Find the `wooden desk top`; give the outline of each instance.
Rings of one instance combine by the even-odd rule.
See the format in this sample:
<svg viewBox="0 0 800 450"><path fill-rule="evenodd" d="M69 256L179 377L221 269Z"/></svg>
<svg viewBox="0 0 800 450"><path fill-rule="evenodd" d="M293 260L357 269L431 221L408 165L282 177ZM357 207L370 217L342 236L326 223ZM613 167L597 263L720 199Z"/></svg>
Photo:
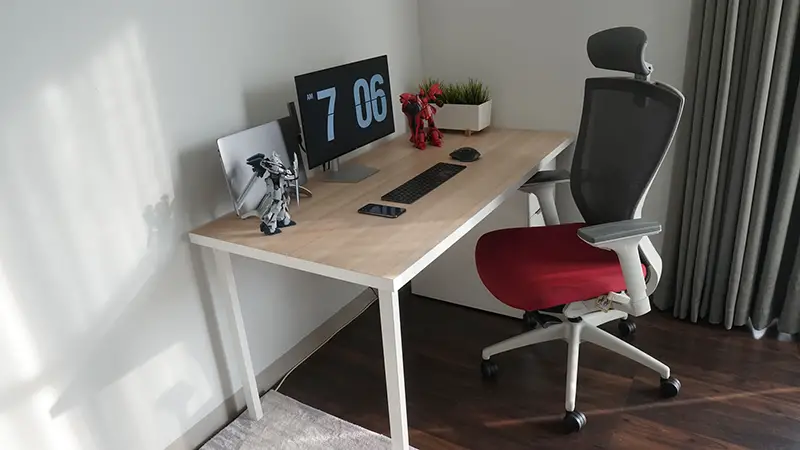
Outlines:
<svg viewBox="0 0 800 450"><path fill-rule="evenodd" d="M468 137L458 134L446 134L442 148L430 147L423 151L413 148L404 134L352 160L381 170L374 175L355 184L331 183L312 178L306 186L314 193L311 199L302 199L299 208L292 202L290 213L297 224L274 236L265 236L260 232L258 218L242 220L232 213L190 232L190 242L223 251L380 289L399 289L498 206L535 172L540 164L549 161L573 141L572 135L564 132L544 132L490 128ZM466 164L467 168L413 204L404 206L408 211L396 220L358 214L356 210L368 203L385 203L380 197L438 162L453 162L448 155L452 150L469 145L482 153L481 160Z"/></svg>

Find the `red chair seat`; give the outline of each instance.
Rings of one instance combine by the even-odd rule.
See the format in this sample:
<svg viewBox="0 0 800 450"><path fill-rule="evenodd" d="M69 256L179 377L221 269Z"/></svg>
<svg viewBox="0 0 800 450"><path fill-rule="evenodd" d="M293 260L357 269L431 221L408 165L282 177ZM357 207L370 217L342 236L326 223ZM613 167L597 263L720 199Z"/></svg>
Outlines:
<svg viewBox="0 0 800 450"><path fill-rule="evenodd" d="M489 291L498 299L509 306L528 311L544 309L577 301L586 300L613 291L623 291L626 287L619 262L614 252L595 248L581 240L577 235L577 230L586 225L580 223L541 227L502 229L485 234L479 239L476 249L476 265L480 278Z"/></svg>

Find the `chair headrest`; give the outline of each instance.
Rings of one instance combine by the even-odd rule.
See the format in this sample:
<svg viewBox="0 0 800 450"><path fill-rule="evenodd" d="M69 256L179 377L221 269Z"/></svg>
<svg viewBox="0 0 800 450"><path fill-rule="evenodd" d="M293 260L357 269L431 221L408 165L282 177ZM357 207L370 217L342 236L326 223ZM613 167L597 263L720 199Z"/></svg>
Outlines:
<svg viewBox="0 0 800 450"><path fill-rule="evenodd" d="M652 71L652 66L644 60L644 54L647 43L647 34L642 30L635 27L617 27L598 32L589 37L587 44L587 50L589 58L593 65L598 68L628 72L647 77Z"/></svg>

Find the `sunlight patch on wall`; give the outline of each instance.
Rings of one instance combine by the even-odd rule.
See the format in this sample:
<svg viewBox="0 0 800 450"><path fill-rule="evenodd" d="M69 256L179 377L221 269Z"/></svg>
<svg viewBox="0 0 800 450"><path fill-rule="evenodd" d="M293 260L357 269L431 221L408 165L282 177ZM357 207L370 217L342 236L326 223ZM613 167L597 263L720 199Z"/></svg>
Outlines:
<svg viewBox="0 0 800 450"><path fill-rule="evenodd" d="M49 413L52 406L57 400L58 396L57 390L47 386L34 396L34 407L40 423L45 423L49 422L49 426L40 428L41 432L43 432L49 444L49 448L63 450L79 450L83 448L77 441L76 436L67 417L52 418Z"/></svg>
<svg viewBox="0 0 800 450"><path fill-rule="evenodd" d="M25 326L25 322L11 291L2 265L0 264L0 347L0 353L11 360L4 362L3 366L7 368L0 372L0 393L15 383L27 381L36 377L41 371L41 365L34 341L29 331ZM6 377L14 377L7 380Z"/></svg>
<svg viewBox="0 0 800 450"><path fill-rule="evenodd" d="M68 249L82 275L77 282L88 290L87 295L96 311L101 311L108 302L129 301L130 292L118 292L119 286L137 285L139 280L132 281L128 277L149 252L159 250L149 248L151 227L144 215L148 207L156 204L165 197L171 200L174 195L164 140L159 126L155 97L139 35L135 28L129 28L89 61L87 70L68 79L52 83L43 89L41 99L44 144L42 148L48 153L44 160L57 188L52 199L62 213L65 227L73 248ZM137 273L135 277L150 276L146 274Z"/></svg>
<svg viewBox="0 0 800 450"><path fill-rule="evenodd" d="M10 414L0 414L0 448L10 450L21 450L25 448L21 442L21 436L18 430L13 426Z"/></svg>
<svg viewBox="0 0 800 450"><path fill-rule="evenodd" d="M140 34L135 26L126 27L105 44L99 43L74 71L63 70L51 75L36 91L19 96L26 100L17 105L0 105L0 188L7 193L0 215L0 353L3 359L0 371L0 399L23 385L27 393L0 411L0 450L21 448L66 449L85 449L91 440L85 431L97 426L92 403L80 403L88 408L52 416L51 410L60 398L61 372L84 374L82 366L113 331L146 305L150 293L141 293L163 272L178 239L172 207L174 196L170 153L161 128L155 93ZM171 377L162 383L151 370L147 376L138 375L138 367L129 367L128 380L141 377L141 385L128 396L121 392L99 400L126 409L128 401L141 411L152 398L135 399L139 392L160 389L159 394L181 380ZM138 429L144 434L153 424L152 403L147 414L136 414L137 423L128 425L128 429ZM157 364L162 372L167 364L189 360L190 354L171 355ZM192 401L202 401L211 394L206 387L192 388ZM29 446L20 447L10 441L17 438ZM184 379L192 379L194 374L182 372ZM85 411L88 423L80 419Z"/></svg>
<svg viewBox="0 0 800 450"><path fill-rule="evenodd" d="M44 450L86 450L91 447L78 443L78 428L72 419L65 416L57 418L50 418L49 410L56 401L58 394L57 390L51 387L45 387L36 393L25 402L17 405L0 415L0 448L4 450L28 450L33 448Z"/></svg>

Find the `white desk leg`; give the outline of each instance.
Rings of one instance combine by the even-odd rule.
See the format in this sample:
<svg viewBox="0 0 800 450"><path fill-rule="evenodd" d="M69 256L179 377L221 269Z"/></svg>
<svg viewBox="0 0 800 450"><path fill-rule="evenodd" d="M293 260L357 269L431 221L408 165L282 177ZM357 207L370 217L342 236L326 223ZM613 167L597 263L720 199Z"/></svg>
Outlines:
<svg viewBox="0 0 800 450"><path fill-rule="evenodd" d="M386 383L387 389L391 437L393 450L404 450L409 448L409 438L407 418L404 374L399 309L399 299L397 291L379 290L379 301Z"/></svg>
<svg viewBox="0 0 800 450"><path fill-rule="evenodd" d="M225 283L229 296L227 304L229 305L228 315L230 320L233 341L231 346L238 364L246 402L250 418L257 421L263 417L263 413L259 395L241 310L238 293L232 267L229 253L214 249L214 255L217 268L221 280Z"/></svg>

